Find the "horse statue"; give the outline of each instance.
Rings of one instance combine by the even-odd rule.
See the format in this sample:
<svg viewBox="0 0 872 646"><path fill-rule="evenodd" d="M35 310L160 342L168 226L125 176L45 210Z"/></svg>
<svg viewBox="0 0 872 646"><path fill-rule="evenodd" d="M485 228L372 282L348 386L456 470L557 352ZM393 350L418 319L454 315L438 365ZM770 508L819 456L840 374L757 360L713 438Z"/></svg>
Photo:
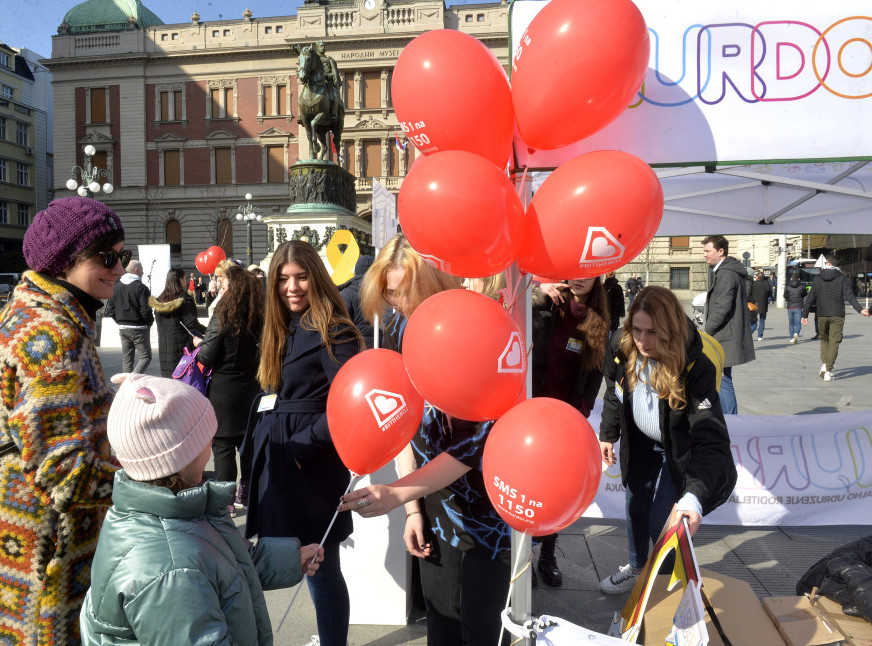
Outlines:
<svg viewBox="0 0 872 646"><path fill-rule="evenodd" d="M334 83L328 80L321 57L313 44L299 48L292 48L298 55L298 78L303 87L299 101L300 114L297 121L305 128L310 145L311 158L323 160L328 152L327 133L332 131L334 146L339 150L344 121L345 108Z"/></svg>

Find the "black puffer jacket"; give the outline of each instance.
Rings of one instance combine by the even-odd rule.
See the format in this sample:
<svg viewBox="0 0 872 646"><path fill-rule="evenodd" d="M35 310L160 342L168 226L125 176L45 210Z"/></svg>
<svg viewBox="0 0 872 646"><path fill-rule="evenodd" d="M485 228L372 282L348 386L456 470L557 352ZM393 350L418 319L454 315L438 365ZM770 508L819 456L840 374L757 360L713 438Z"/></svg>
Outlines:
<svg viewBox="0 0 872 646"><path fill-rule="evenodd" d="M154 297L150 297L149 304L154 310L158 334L158 342L161 376L169 379L183 354L183 348L193 349L193 339L185 328L205 334L206 328L197 318L196 304L190 295L186 294L184 296L167 302L160 302Z"/></svg>
<svg viewBox="0 0 872 646"><path fill-rule="evenodd" d="M784 288L784 296L787 309L795 309L802 308L807 291L803 286L797 277L791 277L787 282Z"/></svg>
<svg viewBox="0 0 872 646"><path fill-rule="evenodd" d="M862 311L862 307L854 295L848 278L837 268L829 267L824 269L814 279L811 290L805 299L802 317L807 318L812 306L816 305L817 316L822 317L834 316L839 317L844 317L846 312L845 307L845 301L849 302L858 313Z"/></svg>
<svg viewBox="0 0 872 646"><path fill-rule="evenodd" d="M660 426L668 469L680 498L685 492L694 494L702 506L704 516L729 499L737 479L737 472L730 448L730 439L716 388L716 368L703 351L702 340L693 322L688 318L689 338L686 348L686 367L682 377L688 402L685 408L674 410L669 407L666 399L659 399ZM619 347L620 335L613 335L606 354L604 368L606 387L599 437L600 441L613 443L620 439L620 459L622 482L626 484L629 459L628 433L643 433L636 426L633 415L632 392L626 389L627 358L621 353Z"/></svg>
<svg viewBox="0 0 872 646"><path fill-rule="evenodd" d="M801 577L796 586L797 596L811 592L812 588L817 587L822 595L842 605L843 612L847 615L861 617L872 624L872 535L840 547L816 563Z"/></svg>

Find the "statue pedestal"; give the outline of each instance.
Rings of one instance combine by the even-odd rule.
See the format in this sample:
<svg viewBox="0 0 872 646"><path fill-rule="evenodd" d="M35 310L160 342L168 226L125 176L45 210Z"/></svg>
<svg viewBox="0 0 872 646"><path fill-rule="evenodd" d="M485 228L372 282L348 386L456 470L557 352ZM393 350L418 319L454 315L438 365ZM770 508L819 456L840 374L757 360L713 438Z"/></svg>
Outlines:
<svg viewBox="0 0 872 646"><path fill-rule="evenodd" d="M268 255L261 265L267 268L274 251L283 241L295 239L307 241L317 249L331 274L332 269L326 260L325 249L335 231L339 229L346 229L352 232L362 253L373 254L371 223L360 219L356 214L355 176L332 162L317 160L306 160L293 165L289 170L289 191L290 205L284 215L264 217L264 221L268 228Z"/></svg>

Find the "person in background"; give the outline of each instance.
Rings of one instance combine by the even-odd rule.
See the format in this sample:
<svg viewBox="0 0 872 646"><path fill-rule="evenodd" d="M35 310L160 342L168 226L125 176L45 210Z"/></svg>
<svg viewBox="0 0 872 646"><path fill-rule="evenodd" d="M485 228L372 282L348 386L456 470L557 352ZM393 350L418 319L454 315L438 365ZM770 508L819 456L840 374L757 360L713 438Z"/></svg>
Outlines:
<svg viewBox="0 0 872 646"><path fill-rule="evenodd" d="M374 328L371 321L364 316L360 305L359 289L364 275L374 261L374 257L369 255L361 255L355 265L355 276L338 287L351 319L361 334L368 349L374 348Z"/></svg>
<svg viewBox="0 0 872 646"><path fill-rule="evenodd" d="M752 284L749 296L749 300L757 305L757 322L750 327L752 333L756 331L756 337L758 342L763 341L766 321L770 299L772 292L769 282L762 271L758 271Z"/></svg>
<svg viewBox="0 0 872 646"><path fill-rule="evenodd" d="M640 292L630 309L621 334L612 336L604 362L606 388L599 437L603 463L610 466L616 463L614 445L619 439L621 479L625 487L629 562L601 581L600 590L607 594L622 594L630 591L647 560L650 542L656 542L662 530L678 523L683 516L687 518L691 535L698 529L702 517L726 501L735 486L737 473L730 448L730 441L716 386L716 368L704 352L700 334L673 293L663 287L647 287Z"/></svg>
<svg viewBox="0 0 872 646"><path fill-rule="evenodd" d="M715 338L723 347L725 358L720 393L721 403L724 414L738 414L738 406L732 379L732 367L755 360L755 354L750 326L748 303L749 277L744 265L734 257L727 256L729 244L724 236L708 236L702 240L704 259L712 270L704 312L704 331Z"/></svg>
<svg viewBox="0 0 872 646"><path fill-rule="evenodd" d="M199 322L193 297L185 292L184 271L178 268L173 268L168 271L164 289L158 297L149 297L149 305L154 309L158 335L158 345L161 376L167 378L171 377L186 348L190 351L194 350L193 336L195 332L201 337L205 332L205 326Z"/></svg>
<svg viewBox="0 0 872 646"><path fill-rule="evenodd" d="M777 277L774 272L770 272L769 276L766 279L769 285L770 289L770 295L768 299L770 303L775 303L777 294Z"/></svg>
<svg viewBox="0 0 872 646"><path fill-rule="evenodd" d="M587 418L592 410L603 379L603 362L609 335L609 312L606 291L600 277L570 280L565 283L545 283L533 289L532 347L532 397L549 397L563 401L575 407ZM562 585L563 578L556 561L555 552L557 533L541 538L538 568L546 585L554 587Z"/></svg>
<svg viewBox="0 0 872 646"><path fill-rule="evenodd" d="M211 318L202 341L194 340L200 349L197 360L212 372L208 388L208 397L218 417L218 429L212 441L215 476L218 481L237 482L237 454L244 440L250 421L253 417L253 405L261 391L256 375L259 363L259 347L264 321L264 291L261 279L233 264L227 267L223 281L226 289ZM241 477L230 514L235 517L235 508L248 507L250 472L250 461L240 459Z"/></svg>
<svg viewBox="0 0 872 646"><path fill-rule="evenodd" d="M807 292L800 282L798 274L792 272L788 277L787 282L784 287L784 297L788 315L790 344L797 344L801 329L801 323L803 303Z"/></svg>
<svg viewBox="0 0 872 646"><path fill-rule="evenodd" d="M195 291L195 301L198 306L204 304L205 299L206 287L203 281L203 277L201 275L197 280Z"/></svg>
<svg viewBox="0 0 872 646"><path fill-rule="evenodd" d="M636 295L642 289L643 285L642 281L638 278L636 273L634 272L625 284L629 301L629 306L631 306Z"/></svg>
<svg viewBox="0 0 872 646"><path fill-rule="evenodd" d="M187 290L187 293L193 297L195 293L196 284L193 275L191 274L189 278Z"/></svg>
<svg viewBox="0 0 872 646"><path fill-rule="evenodd" d="M510 530L487 500L481 467L484 444L493 422L477 423L454 418L428 405L415 438L397 458L400 479L390 485L371 485L345 495L339 509L356 511L366 518L384 514L404 504L406 513L404 538L408 551L418 560L426 612L428 646L456 646L462 644L496 644L501 630L500 613L504 607L510 579ZM431 267L400 234L386 244L367 273L361 287L361 304L368 318L390 306L398 312L386 325L385 347L401 350L405 321L425 299L441 291L460 287L460 279Z"/></svg>
<svg viewBox="0 0 872 646"><path fill-rule="evenodd" d="M614 272L610 272L603 283L606 293L610 318L609 324L610 335L619 329L620 319L626 315L624 293L619 284Z"/></svg>
<svg viewBox="0 0 872 646"><path fill-rule="evenodd" d="M112 294L115 283L132 253L124 248L124 231L120 218L104 204L84 197L57 198L35 216L23 237L23 254L28 266L5 308L0 311L0 557L0 633L19 646L79 644L79 613L83 603L100 526L111 502L113 476L118 467L106 436L106 420L113 393L104 373L95 345L97 311Z"/></svg>
<svg viewBox="0 0 872 646"><path fill-rule="evenodd" d="M127 266L126 272L115 285L112 296L107 302L103 311L104 317L114 318L118 326L121 344L123 372L131 372L144 373L152 359L150 328L154 321L154 316L149 303L150 291L142 282L143 270L142 264L136 260L131 260Z"/></svg>
<svg viewBox="0 0 872 646"><path fill-rule="evenodd" d="M293 240L281 244L273 254L268 273L265 319L257 377L263 390L276 396L270 409L266 407L251 436L252 474L246 532L247 537L299 536L303 542L320 542L336 510L336 502L349 485L350 474L336 452L327 426L326 403L329 389L340 367L365 347L317 251L307 242ZM324 543L325 561L316 575L307 579L316 614L321 646L346 646L350 612L348 589L340 567L339 546L352 532L351 514L339 514Z"/></svg>
<svg viewBox="0 0 872 646"><path fill-rule="evenodd" d="M801 324L807 326L809 313L812 307L816 305L821 345L820 356L822 363L819 374L826 381L832 381L834 364L838 354L839 345L842 340L845 315L845 301L849 302L854 309L864 317L870 317L868 309L862 308L852 291L849 278L843 274L835 265L837 261L835 255L828 256L823 269L814 279L810 290L804 302Z"/></svg>
<svg viewBox="0 0 872 646"><path fill-rule="evenodd" d="M208 284L208 288L206 292L205 299L205 304L208 310L211 306L211 305L217 297L218 293L218 282L213 275L210 279Z"/></svg>
<svg viewBox="0 0 872 646"><path fill-rule="evenodd" d="M111 644L189 644L193 646L219 644L253 645L272 644L272 631L263 590L286 588L317 572L323 553L315 543L302 547L297 538L263 538L254 547L241 536L227 512L227 503L233 498L235 482L201 482L218 422L208 400L193 387L173 380L137 374L115 376L113 382L123 381L108 416L108 438L123 468L115 474L113 504L101 530L81 619L82 646L107 646Z"/></svg>

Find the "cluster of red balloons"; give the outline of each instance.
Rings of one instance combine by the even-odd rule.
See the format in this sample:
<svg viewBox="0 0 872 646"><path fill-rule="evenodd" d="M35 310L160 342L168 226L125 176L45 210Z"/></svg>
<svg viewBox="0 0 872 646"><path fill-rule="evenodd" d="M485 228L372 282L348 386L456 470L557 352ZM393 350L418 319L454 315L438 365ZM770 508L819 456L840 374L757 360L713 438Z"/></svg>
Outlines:
<svg viewBox="0 0 872 646"><path fill-rule="evenodd" d="M603 274L625 265L647 245L659 226L663 204L662 188L654 172L642 161L622 151L601 151L585 154L562 166L544 181L525 213L505 173L516 127L528 147L551 149L571 144L607 126L630 104L641 85L648 65L650 44L644 18L631 0L552 0L532 20L513 56L511 85L500 63L481 42L457 30L434 30L417 37L400 53L392 79L392 93L398 119L407 137L423 155L413 164L399 192L398 207L400 224L413 247L440 268L452 274L471 278L495 275L517 261L523 271L551 279L585 278Z"/></svg>
<svg viewBox="0 0 872 646"><path fill-rule="evenodd" d="M209 275L213 273L220 262L226 258L226 254L222 248L218 246L211 246L205 251L198 254L195 259L195 266L201 274Z"/></svg>
<svg viewBox="0 0 872 646"><path fill-rule="evenodd" d="M412 247L440 268L455 275L472 278L495 275L515 262L527 273L554 280L599 276L627 264L647 245L659 226L664 199L658 178L645 162L619 150L586 153L560 166L543 182L525 211L506 173L516 130L530 148L552 149L571 144L607 126L631 103L647 71L650 44L644 18L631 0L552 0L533 18L512 58L512 85L496 58L481 42L457 30L433 30L414 39L400 54L391 81L396 115L407 137L421 153L402 184L398 201L399 221ZM486 297L462 290L449 290L424 301L408 320L401 355L379 350L364 352L341 368L328 397L328 423L341 459L355 473L368 474L390 461L418 430L425 400L452 416L475 421L496 420L486 442L483 469L488 496L503 519L514 529L536 535L554 533L577 519L592 501L601 473L597 437L585 418L570 405L546 397L523 401L527 367L526 345L515 322L501 306Z"/></svg>

